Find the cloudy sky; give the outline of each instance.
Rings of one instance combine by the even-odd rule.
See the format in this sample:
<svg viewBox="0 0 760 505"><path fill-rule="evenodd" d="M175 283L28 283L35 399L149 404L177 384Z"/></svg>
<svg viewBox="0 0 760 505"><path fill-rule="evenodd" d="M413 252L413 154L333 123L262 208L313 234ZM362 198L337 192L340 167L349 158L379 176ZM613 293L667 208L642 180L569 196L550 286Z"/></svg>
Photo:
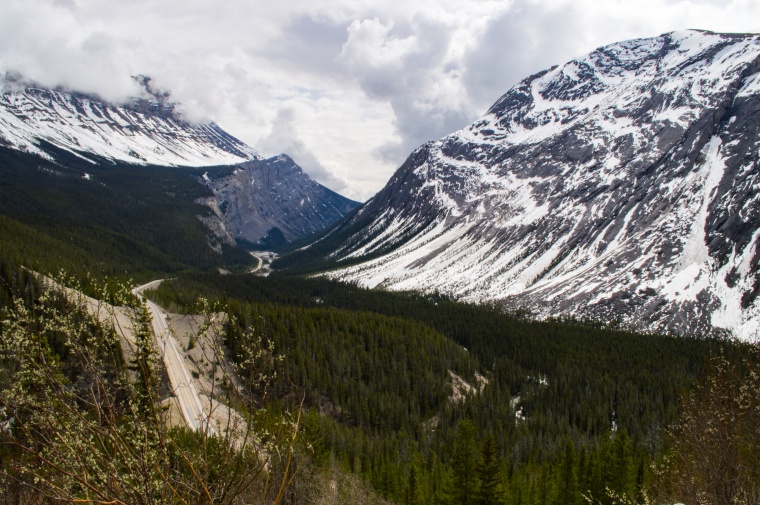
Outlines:
<svg viewBox="0 0 760 505"><path fill-rule="evenodd" d="M379 190L414 147L468 125L487 110L491 103L525 76L617 40L653 36L678 29L697 28L729 32L760 32L760 3L756 0L403 0L97 0L1 0L0 5L0 70L13 69L45 85L63 85L119 101L136 92L130 75L149 74L158 86L170 90L189 119L214 121L267 156L286 151L316 179L349 197L364 201Z"/></svg>

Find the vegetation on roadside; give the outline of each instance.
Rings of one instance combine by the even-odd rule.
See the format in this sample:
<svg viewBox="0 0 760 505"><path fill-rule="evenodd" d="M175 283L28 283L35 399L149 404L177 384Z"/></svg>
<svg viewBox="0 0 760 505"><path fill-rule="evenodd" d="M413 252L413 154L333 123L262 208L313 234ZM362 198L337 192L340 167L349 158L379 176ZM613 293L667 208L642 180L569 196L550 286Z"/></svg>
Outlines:
<svg viewBox="0 0 760 505"><path fill-rule="evenodd" d="M223 398L228 405L234 403L244 415L220 421L213 417L201 423L201 428L193 432L171 421L167 402L171 402L147 311L123 290L119 300L129 314L132 338L126 338L115 330L113 310L105 304L93 308L82 295L40 285L34 277L18 272L27 287L35 286L35 296L8 286L3 291L13 300L0 319L0 503L52 503L177 504L294 503L286 500L286 490L308 453L300 438L300 416L290 417L260 409L260 399L267 396L261 364L266 349L258 339L248 334L236 369L239 381L229 380L225 371ZM69 278L61 282L77 287Z"/></svg>
<svg viewBox="0 0 760 505"><path fill-rule="evenodd" d="M0 471L0 503L90 502L95 503L301 503L505 504L524 505L669 503L760 504L760 359L757 346L723 340L641 335L574 321L534 321L490 307L461 304L444 296L375 291L315 278L215 274L216 268L242 269L255 261L239 247L214 251L198 215L209 211L194 201L209 194L188 169L92 164L59 152L57 164L0 147ZM149 295L172 312L203 314L202 332L212 332L212 368L231 362L242 382L226 377L208 393L237 408L250 444L224 430L191 432L171 422L167 381L153 348L145 313L112 279L172 277ZM35 276L21 265L47 273L66 268L89 295L131 308L136 333L135 348L124 354L125 341L81 302L43 288ZM305 255L291 265L291 271L312 267ZM195 347L209 344L201 334L190 340ZM224 327L210 323L223 310Z"/></svg>
<svg viewBox="0 0 760 505"><path fill-rule="evenodd" d="M499 503L643 503L664 474L662 461L677 442L667 431L681 422L684 410L683 400L696 380L711 369L705 367L711 356L722 355L730 363L743 361L753 347L723 340L678 338L630 333L568 321L534 322L487 307L462 304L444 297L371 291L319 279L209 275L196 272L164 284L150 296L177 311L193 311L193 300L200 294L225 302L236 323L228 330L228 345L234 350L240 332L250 327L268 336L285 357L277 369L277 402L287 407L290 398L307 397L309 437L322 440L323 459L364 477L387 499L399 503L486 503L497 495ZM489 382L480 392L474 390L460 402L451 401L452 381L448 369L475 385L475 372L483 375ZM475 492L459 495L462 479L471 479ZM426 342L436 342L432 354ZM472 454L462 457L463 446Z"/></svg>

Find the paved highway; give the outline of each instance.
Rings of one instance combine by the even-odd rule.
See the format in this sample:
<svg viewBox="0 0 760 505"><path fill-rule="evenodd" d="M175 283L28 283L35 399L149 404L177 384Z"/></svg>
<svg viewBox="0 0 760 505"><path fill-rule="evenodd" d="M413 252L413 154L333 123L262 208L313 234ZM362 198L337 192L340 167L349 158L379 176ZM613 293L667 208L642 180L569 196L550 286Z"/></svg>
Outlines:
<svg viewBox="0 0 760 505"><path fill-rule="evenodd" d="M255 273L259 271L262 268L263 264L263 259L255 253L249 251L249 254L256 259L258 263L256 267L252 268L247 272L249 273Z"/></svg>
<svg viewBox="0 0 760 505"><path fill-rule="evenodd" d="M254 274L255 273L259 273L259 275L268 276L270 271L261 272L264 267L264 261L268 261L267 265L268 269L273 260L277 258L277 254L267 251L259 251L253 252L249 251L249 254L256 259L258 263L257 266L252 268L248 270L248 273Z"/></svg>
<svg viewBox="0 0 760 505"><path fill-rule="evenodd" d="M157 280L135 288L131 292L144 300L151 316L152 324L159 348L163 354L163 358L172 389L177 399L183 417L190 428L197 431L205 420L202 401L195 384L184 362L183 356L168 326L165 313L153 302L141 296L142 291L157 287L162 280ZM213 429L209 426L209 434L213 433Z"/></svg>

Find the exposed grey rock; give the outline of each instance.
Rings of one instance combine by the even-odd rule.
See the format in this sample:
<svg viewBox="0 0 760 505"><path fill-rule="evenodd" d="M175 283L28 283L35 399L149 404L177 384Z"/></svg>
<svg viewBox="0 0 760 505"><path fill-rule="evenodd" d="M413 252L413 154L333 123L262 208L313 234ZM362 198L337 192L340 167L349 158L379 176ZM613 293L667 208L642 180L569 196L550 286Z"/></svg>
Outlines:
<svg viewBox="0 0 760 505"><path fill-rule="evenodd" d="M232 175L219 179L209 179L206 184L215 194L218 207L222 212L227 229L237 238L241 238L253 243L258 243L274 228L278 228L289 242L327 228L360 204L341 196L313 180L287 155L282 154L268 159L258 159L239 165Z"/></svg>
<svg viewBox="0 0 760 505"><path fill-rule="evenodd" d="M137 164L201 167L208 166L239 166L230 177L206 181L216 197L199 201L212 211L198 217L210 229L209 245L219 252L223 244L233 244L238 237L256 243L262 238L294 240L320 230L332 224L358 205L313 181L289 157L282 155L265 160L252 148L212 123L198 124L186 121L177 114L169 93L152 87L150 78L141 75L134 78L143 89L143 95L121 105L108 103L95 96L64 89L46 89L14 73L6 73L0 80L0 144L45 157L51 156L40 146L43 141L91 161L117 160Z"/></svg>
<svg viewBox="0 0 760 505"><path fill-rule="evenodd" d="M507 92L475 124L416 150L372 200L312 248L316 253L332 246L325 256L343 267L330 275L369 286L444 292L471 301L495 301L511 308L527 309L538 317L571 316L614 322L640 330L691 333L730 332L748 340L760 336L759 275L760 243L760 38L756 35L729 35L687 31L614 44L526 79Z"/></svg>

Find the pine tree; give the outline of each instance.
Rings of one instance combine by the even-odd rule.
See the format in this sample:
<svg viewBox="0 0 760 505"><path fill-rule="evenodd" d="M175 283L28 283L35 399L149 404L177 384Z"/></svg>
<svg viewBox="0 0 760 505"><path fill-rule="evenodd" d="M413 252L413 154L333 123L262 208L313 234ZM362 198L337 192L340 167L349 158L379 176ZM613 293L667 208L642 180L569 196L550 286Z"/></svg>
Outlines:
<svg viewBox="0 0 760 505"><path fill-rule="evenodd" d="M458 424L456 434L452 466L453 470L453 481L452 504L457 505L473 505L476 501L478 485L477 471L478 461L478 451L475 438L476 430L471 420L463 419Z"/></svg>
<svg viewBox="0 0 760 505"><path fill-rule="evenodd" d="M406 487L405 486L403 500L404 505L417 505L421 504L420 493L420 486L417 468L413 461L410 465L409 470Z"/></svg>
<svg viewBox="0 0 760 505"><path fill-rule="evenodd" d="M574 505L579 501L576 470L575 446L569 437L565 445L565 449L561 463L560 471L558 481L558 492L556 496L556 505Z"/></svg>
<svg viewBox="0 0 760 505"><path fill-rule="evenodd" d="M477 503L481 505L493 505L503 503L499 495L501 461L498 456L497 451L498 447L492 434L488 433L485 438L483 443L481 460L478 465L478 473L480 480L480 484Z"/></svg>
<svg viewBox="0 0 760 505"><path fill-rule="evenodd" d="M588 495L591 485L591 470L590 459L585 446L581 448L581 450L578 459L578 472L577 476L578 484L578 488L580 495Z"/></svg>
<svg viewBox="0 0 760 505"><path fill-rule="evenodd" d="M644 489L646 478L646 460L645 455L641 454L639 459L639 463L637 472L636 483L636 496L635 494L636 503L645 503L645 489Z"/></svg>
<svg viewBox="0 0 760 505"><path fill-rule="evenodd" d="M450 496L448 491L452 488L451 480L451 476L444 465L440 463L440 462L435 454L433 454L432 469L432 477L434 488L432 492L432 503L436 505L448 505Z"/></svg>
<svg viewBox="0 0 760 505"><path fill-rule="evenodd" d="M632 443L625 430L621 430L616 434L608 455L605 471L605 480L608 487L613 491L621 495L630 495L633 491L633 456Z"/></svg>

